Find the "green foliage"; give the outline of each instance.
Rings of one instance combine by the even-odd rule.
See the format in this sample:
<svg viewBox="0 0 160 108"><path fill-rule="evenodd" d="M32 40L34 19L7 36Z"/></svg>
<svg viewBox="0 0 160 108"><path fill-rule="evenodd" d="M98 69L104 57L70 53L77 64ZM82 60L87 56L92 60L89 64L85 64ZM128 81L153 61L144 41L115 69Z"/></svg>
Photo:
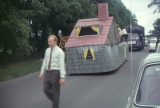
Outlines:
<svg viewBox="0 0 160 108"><path fill-rule="evenodd" d="M152 0L150 4L148 4L148 8L155 6L157 6L157 7L154 11L153 13L157 13L155 12L160 13L160 0Z"/></svg>
<svg viewBox="0 0 160 108"><path fill-rule="evenodd" d="M0 10L4 10L2 11L0 11L1 16L0 17L0 48L2 51L0 56L1 58L2 63L5 58L7 61L9 55L12 55L12 58L16 58L18 60L22 58L22 56L27 56L31 53L30 52L32 49L30 45L28 43L29 34L31 29L27 24L27 20L21 16L20 11L21 11L18 7L19 2L17 1L6 0L8 1L1 0L3 1L0 1L0 5L2 6ZM4 58L2 58L3 56ZM8 53L9 52L11 53Z"/></svg>
<svg viewBox="0 0 160 108"><path fill-rule="evenodd" d="M49 24L51 28L52 26L52 30L53 28L55 34L57 35L58 30L61 29L63 31L63 35L70 35L70 33L78 19L87 18L97 17L96 16L96 9L97 9L96 5L92 4L88 4L90 3L86 0L63 0L60 2L59 2L56 0L50 0L53 2L48 4L50 4L49 6L51 10L51 14L49 16Z"/></svg>
<svg viewBox="0 0 160 108"><path fill-rule="evenodd" d="M39 61L27 61L29 62L25 62L20 64L9 66L6 68L0 68L0 82L3 81L8 80L22 76L33 72L39 71L40 68L42 63Z"/></svg>
<svg viewBox="0 0 160 108"><path fill-rule="evenodd" d="M131 24L134 25L138 24L137 23L136 15L131 13L124 5L121 1L122 0L94 0L98 3L108 3L109 7L109 15L114 17L117 24L119 24L122 29L124 26L127 26Z"/></svg>
<svg viewBox="0 0 160 108"><path fill-rule="evenodd" d="M155 21L153 24L155 30L154 30L150 33L152 33L152 35L158 36L156 37L160 38L160 18L156 18L158 19L156 20Z"/></svg>
<svg viewBox="0 0 160 108"><path fill-rule="evenodd" d="M153 24L155 30L159 31L160 34L160 18L158 18Z"/></svg>

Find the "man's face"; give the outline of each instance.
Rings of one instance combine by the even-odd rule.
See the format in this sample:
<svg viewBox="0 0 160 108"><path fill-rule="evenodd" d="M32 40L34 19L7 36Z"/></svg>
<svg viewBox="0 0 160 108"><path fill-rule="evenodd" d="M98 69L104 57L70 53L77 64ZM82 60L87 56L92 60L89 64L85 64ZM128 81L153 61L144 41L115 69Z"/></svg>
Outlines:
<svg viewBox="0 0 160 108"><path fill-rule="evenodd" d="M57 43L54 39L54 37L50 37L49 39L48 37L48 43L49 47L54 47Z"/></svg>

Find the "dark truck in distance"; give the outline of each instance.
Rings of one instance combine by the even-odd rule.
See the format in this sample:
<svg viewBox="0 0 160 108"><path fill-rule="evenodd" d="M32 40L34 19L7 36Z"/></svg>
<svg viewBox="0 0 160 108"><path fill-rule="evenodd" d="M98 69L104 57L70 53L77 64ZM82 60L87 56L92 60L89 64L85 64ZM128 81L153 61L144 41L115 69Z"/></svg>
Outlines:
<svg viewBox="0 0 160 108"><path fill-rule="evenodd" d="M134 26L126 26L125 28L127 32L128 34L129 32L128 37L126 41L128 42L129 50L131 50L131 48L134 49L138 49L140 51L144 49L145 43L145 42L144 27L140 26L141 25L138 25Z"/></svg>

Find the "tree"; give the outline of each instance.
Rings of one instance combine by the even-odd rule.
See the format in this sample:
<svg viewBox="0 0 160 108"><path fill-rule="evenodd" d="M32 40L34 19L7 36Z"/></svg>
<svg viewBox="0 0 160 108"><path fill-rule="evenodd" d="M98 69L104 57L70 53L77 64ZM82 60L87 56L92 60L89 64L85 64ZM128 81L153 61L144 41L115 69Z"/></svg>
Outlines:
<svg viewBox="0 0 160 108"><path fill-rule="evenodd" d="M157 13L156 12L160 13L160 0L152 0L150 4L148 4L148 8L152 7L153 6L157 6L157 7L154 11L153 13Z"/></svg>
<svg viewBox="0 0 160 108"><path fill-rule="evenodd" d="M32 28L32 30L30 34L29 42L33 49L33 52L44 52L47 46L47 39L48 35L52 33L51 27L48 24L48 18L50 13L50 9L47 5L45 0L33 0L33 1L28 3L26 2L23 3L23 7L24 13L23 13L28 20L31 28Z"/></svg>
<svg viewBox="0 0 160 108"><path fill-rule="evenodd" d="M131 22L132 25L136 25L138 20L136 19L136 15L131 13L124 5L121 1L121 0L92 0L89 2L93 3L93 1L95 1L94 3L108 3L109 7L109 14L110 16L114 16L114 18L117 24L119 24L122 29L125 25L126 26L130 25Z"/></svg>
<svg viewBox="0 0 160 108"><path fill-rule="evenodd" d="M1 0L0 3L0 10L4 10L2 11L0 11L0 47L1 52L0 53L1 61L2 63L4 59L8 60L12 59L19 60L23 57L21 56L27 56L31 53L30 52L32 49L30 45L28 43L29 34L31 29L27 24L27 19L26 19L21 15L21 11L19 6L20 2L19 0L14 1L10 0Z"/></svg>
<svg viewBox="0 0 160 108"><path fill-rule="evenodd" d="M159 32L160 34L160 18L158 18L153 24L155 30Z"/></svg>
<svg viewBox="0 0 160 108"><path fill-rule="evenodd" d="M152 31L152 35L155 35L159 41L160 38L160 18L158 18L153 24L155 30ZM158 40L156 45L158 45L159 42Z"/></svg>
<svg viewBox="0 0 160 108"><path fill-rule="evenodd" d="M160 18L156 19L158 20L155 20L154 24L153 22L154 30L150 30L149 33L150 34L154 36L159 36L160 38Z"/></svg>
<svg viewBox="0 0 160 108"><path fill-rule="evenodd" d="M39 52L44 52L47 46L47 38L49 34L55 34L57 37L58 31L58 30L62 30L64 36L65 35L69 36L74 26L78 19L84 18L95 17L96 15L96 6L92 4L89 4L89 2L85 0L60 0L62 1L56 0L52 0L48 1L44 0L34 0L31 4L31 6L27 9L27 13L29 10L30 14L30 17L27 18L31 18L33 23L32 24L31 26L33 31L32 31L35 35L35 37L31 38L31 42L30 43L35 47L33 48ZM38 35L38 31L41 30L42 32L42 34L41 39ZM40 13L35 15L34 14L34 13Z"/></svg>
<svg viewBox="0 0 160 108"><path fill-rule="evenodd" d="M49 16L49 24L52 29L53 29L55 34L57 35L58 30L62 30L64 35L70 35L71 32L74 26L78 19L89 18L96 17L96 11L97 7L93 4L91 4L86 0L61 0L61 2L60 2L57 0L52 0L49 6L49 7L51 10L51 14Z"/></svg>

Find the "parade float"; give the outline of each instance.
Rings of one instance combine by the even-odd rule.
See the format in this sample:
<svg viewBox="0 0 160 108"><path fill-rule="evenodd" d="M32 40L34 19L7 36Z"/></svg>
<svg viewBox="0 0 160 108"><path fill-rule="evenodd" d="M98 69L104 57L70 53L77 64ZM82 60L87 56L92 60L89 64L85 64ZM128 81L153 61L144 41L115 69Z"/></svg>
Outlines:
<svg viewBox="0 0 160 108"><path fill-rule="evenodd" d="M68 74L78 74L91 73L95 73L110 72L115 70L121 66L124 63L128 56L128 45L126 42L122 42L120 37L118 31L117 25L114 19L114 17L109 17L108 4L106 3L102 3L98 4L98 18L80 19L78 20L69 37L67 42L65 44L66 64L66 69Z"/></svg>

